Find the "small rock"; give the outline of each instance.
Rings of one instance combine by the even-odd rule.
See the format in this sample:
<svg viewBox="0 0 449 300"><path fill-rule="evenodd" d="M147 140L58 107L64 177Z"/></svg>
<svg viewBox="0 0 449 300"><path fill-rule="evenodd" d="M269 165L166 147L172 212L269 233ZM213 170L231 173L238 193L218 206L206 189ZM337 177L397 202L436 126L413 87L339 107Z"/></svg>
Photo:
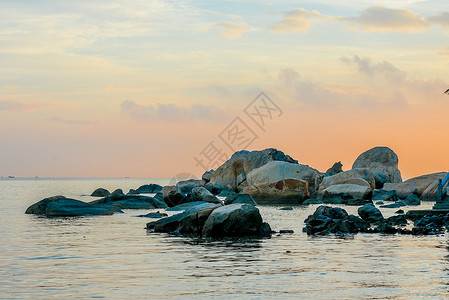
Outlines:
<svg viewBox="0 0 449 300"><path fill-rule="evenodd" d="M91 195L91 196L96 197L105 197L111 194L110 193L108 190L107 190L103 188L99 188L95 190Z"/></svg>
<svg viewBox="0 0 449 300"><path fill-rule="evenodd" d="M294 230L280 230L279 233L282 234L293 234L294 232Z"/></svg>
<svg viewBox="0 0 449 300"><path fill-rule="evenodd" d="M379 209L377 209L374 205L370 204L366 204L358 209L358 213L361 218L371 223L375 222L382 221L384 218L382 214Z"/></svg>
<svg viewBox="0 0 449 300"><path fill-rule="evenodd" d="M285 207L283 207L278 210L293 210L293 207L289 206Z"/></svg>

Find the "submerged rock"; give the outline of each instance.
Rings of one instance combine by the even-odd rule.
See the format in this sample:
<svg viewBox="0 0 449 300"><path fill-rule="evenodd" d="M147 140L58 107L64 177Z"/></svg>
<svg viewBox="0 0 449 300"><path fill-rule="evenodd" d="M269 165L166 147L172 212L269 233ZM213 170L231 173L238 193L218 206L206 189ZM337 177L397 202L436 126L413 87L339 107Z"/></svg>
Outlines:
<svg viewBox="0 0 449 300"><path fill-rule="evenodd" d="M98 205L109 204L113 205L122 209L147 209L162 208L166 208L167 206L165 203L152 197L137 195L111 195L101 199L90 202L90 204L94 204Z"/></svg>
<svg viewBox="0 0 449 300"><path fill-rule="evenodd" d="M138 215L135 217L139 217L156 218L161 218L168 217L168 214L164 213L160 213L159 211L155 212L151 212L147 214L143 215Z"/></svg>
<svg viewBox="0 0 449 300"><path fill-rule="evenodd" d="M196 206L202 205L210 202L199 201L195 201L193 202L189 202L177 205L178 206L171 207L165 210L168 211L177 211L186 210Z"/></svg>

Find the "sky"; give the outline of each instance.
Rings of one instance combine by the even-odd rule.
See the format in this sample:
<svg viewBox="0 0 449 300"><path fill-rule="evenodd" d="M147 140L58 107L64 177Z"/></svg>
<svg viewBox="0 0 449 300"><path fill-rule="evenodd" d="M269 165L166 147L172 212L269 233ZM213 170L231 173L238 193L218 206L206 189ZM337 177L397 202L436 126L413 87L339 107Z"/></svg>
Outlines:
<svg viewBox="0 0 449 300"><path fill-rule="evenodd" d="M359 154L375 146L388 146L398 154L401 174L406 178L449 169L447 129L449 125L449 96L442 93L449 88L449 2L441 0L358 1L354 0L266 1L238 1L82 0L76 1L0 0L0 176L33 177L182 177L187 174L201 176L205 169L214 168L237 150L279 149L304 164L324 172L339 160L347 171Z"/></svg>

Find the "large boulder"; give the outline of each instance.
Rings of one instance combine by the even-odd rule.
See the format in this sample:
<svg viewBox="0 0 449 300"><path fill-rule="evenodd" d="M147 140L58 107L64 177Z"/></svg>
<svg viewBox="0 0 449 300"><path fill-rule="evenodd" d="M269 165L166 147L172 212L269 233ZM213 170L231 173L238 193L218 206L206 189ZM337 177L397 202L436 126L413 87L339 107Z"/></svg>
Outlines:
<svg viewBox="0 0 449 300"><path fill-rule="evenodd" d="M442 180L447 176L448 172L439 172L441 173L436 173L424 175L412 178L405 181L404 183L408 183L413 184L416 188L416 195L420 196L422 201L436 201L438 193L438 180L440 179Z"/></svg>
<svg viewBox="0 0 449 300"><path fill-rule="evenodd" d="M372 172L365 168L363 169L355 169L339 173L328 177L324 177L319 187L318 192L321 193L326 189L333 185L348 184L352 184L371 187L370 188L375 189L375 180Z"/></svg>
<svg viewBox="0 0 449 300"><path fill-rule="evenodd" d="M387 182L396 183L402 182L401 172L398 168L398 157L394 151L387 147L375 147L361 154L355 161L351 169L367 168L374 174L376 181L376 188L382 188L383 184Z"/></svg>
<svg viewBox="0 0 449 300"><path fill-rule="evenodd" d="M83 202L78 200L67 198L63 196L55 196L53 197L46 198L28 207L25 213L28 214L35 214L44 215L48 217L63 217L82 216L105 215L112 215L119 210L109 207L105 207L88 203Z"/></svg>
<svg viewBox="0 0 449 300"><path fill-rule="evenodd" d="M284 179L279 181L270 183L261 184L256 186L248 187L243 190L243 194L247 194L251 196L259 204L300 204L306 199L310 196L308 182L306 181L295 179Z"/></svg>
<svg viewBox="0 0 449 300"><path fill-rule="evenodd" d="M205 203L203 204L194 206L188 209L181 213L149 223L147 223L146 227L148 230L152 230L156 232L176 233L187 234L192 233L201 234L204 224L211 213L215 209L221 206L221 204Z"/></svg>
<svg viewBox="0 0 449 300"><path fill-rule="evenodd" d="M248 204L231 204L217 208L209 215L204 225L202 232L204 235L212 237L227 237L250 236L262 236L270 234L271 230L268 224L263 222L259 210L256 206Z"/></svg>
<svg viewBox="0 0 449 300"><path fill-rule="evenodd" d="M107 189L102 188L98 188L90 195L93 197L105 197L111 194L110 193Z"/></svg>
<svg viewBox="0 0 449 300"><path fill-rule="evenodd" d="M163 208L167 208L167 205L163 202L155 198L146 196L138 195L111 195L98 200L90 202L90 204L101 205L112 205L122 209L146 209Z"/></svg>
<svg viewBox="0 0 449 300"><path fill-rule="evenodd" d="M368 201L371 198L372 192L371 188L369 186L353 184L341 184L337 185L333 185L322 191L322 196L321 200L325 203L342 204L355 204L362 203L362 205ZM361 201L354 202L359 199Z"/></svg>
<svg viewBox="0 0 449 300"><path fill-rule="evenodd" d="M254 169L249 173L247 175L247 179L248 185L256 187L263 184L278 182L285 179L291 179L300 180L308 182L309 192L312 193L317 190L319 185L323 178L320 172L306 165L298 164L294 164L282 161L272 161L258 168Z"/></svg>
<svg viewBox="0 0 449 300"><path fill-rule="evenodd" d="M190 180L180 181L176 184L177 189L182 193L185 194L191 193L192 189L197 187L201 187L204 186L205 182L203 180L193 179L188 179Z"/></svg>
<svg viewBox="0 0 449 300"><path fill-rule="evenodd" d="M164 186L162 190L162 196L164 201L168 206L169 207L173 207L186 202L189 202L184 200L186 200L186 195L181 192L176 186Z"/></svg>
<svg viewBox="0 0 449 300"><path fill-rule="evenodd" d="M243 188L238 187L237 180L238 176L244 173L249 174L252 170L260 167L272 161L283 161L296 164L298 162L277 149L270 148L260 151L240 151L233 154L229 160L228 160L215 171L212 175L210 181L213 185L222 189L226 189L236 191L241 191Z"/></svg>
<svg viewBox="0 0 449 300"><path fill-rule="evenodd" d="M383 190L388 191L393 191L399 198L404 199L408 197L409 195L414 194L418 195L418 191L416 186L414 182L402 182L400 183L385 183L383 187Z"/></svg>
<svg viewBox="0 0 449 300"><path fill-rule="evenodd" d="M216 171L212 170L208 170L210 171L206 171L202 176L202 180L206 183L209 183L213 174Z"/></svg>

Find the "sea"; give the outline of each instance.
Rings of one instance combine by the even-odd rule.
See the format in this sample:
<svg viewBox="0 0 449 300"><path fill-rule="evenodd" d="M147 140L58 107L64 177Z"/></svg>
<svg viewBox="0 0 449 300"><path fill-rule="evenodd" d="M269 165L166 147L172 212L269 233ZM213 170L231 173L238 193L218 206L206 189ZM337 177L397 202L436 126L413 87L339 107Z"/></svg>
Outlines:
<svg viewBox="0 0 449 300"><path fill-rule="evenodd" d="M144 227L151 219L135 216L158 210L125 210L123 214L108 216L53 218L23 214L28 206L48 196L62 195L88 202L96 198L88 196L99 186L111 191L120 187L124 191L151 183L166 185L170 179L141 179L127 178L103 179L37 178L2 178L0 182L0 299L301 299L449 299L449 238L447 234L432 236L365 234L311 237L302 232L306 217L315 211L317 205L293 207L293 210L280 210L280 206L258 206L264 220L276 231L287 229L294 230L294 234L274 234L271 238L257 239L229 239L215 240L148 232ZM385 217L393 215L396 209L381 209ZM346 206L346 211L357 214L357 207ZM426 203L419 208L431 207L431 203Z"/></svg>

